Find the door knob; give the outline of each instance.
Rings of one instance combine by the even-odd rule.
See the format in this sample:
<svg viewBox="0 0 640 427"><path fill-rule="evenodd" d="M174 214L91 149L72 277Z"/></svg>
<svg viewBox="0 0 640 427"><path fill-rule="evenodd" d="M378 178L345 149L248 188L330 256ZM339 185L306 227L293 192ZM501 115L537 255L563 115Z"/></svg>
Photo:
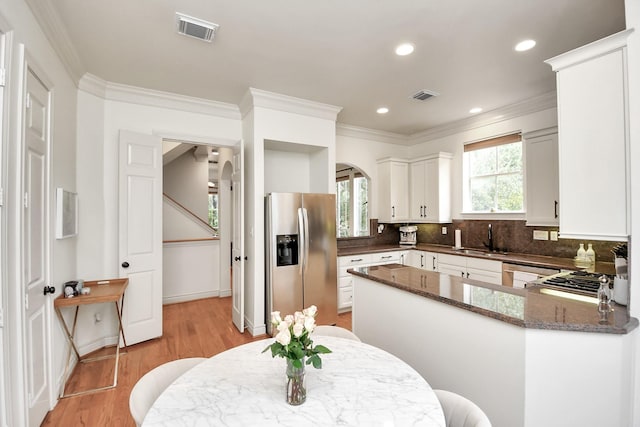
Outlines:
<svg viewBox="0 0 640 427"><path fill-rule="evenodd" d="M120 265L124 268L128 268L130 266L128 262L124 261L126 262L124 262Z"/></svg>
<svg viewBox="0 0 640 427"><path fill-rule="evenodd" d="M238 256L237 256L233 259L236 261L240 261L242 259Z"/></svg>
<svg viewBox="0 0 640 427"><path fill-rule="evenodd" d="M51 286L44 286L44 293L45 297L48 293L54 294L52 293L55 293L55 287Z"/></svg>

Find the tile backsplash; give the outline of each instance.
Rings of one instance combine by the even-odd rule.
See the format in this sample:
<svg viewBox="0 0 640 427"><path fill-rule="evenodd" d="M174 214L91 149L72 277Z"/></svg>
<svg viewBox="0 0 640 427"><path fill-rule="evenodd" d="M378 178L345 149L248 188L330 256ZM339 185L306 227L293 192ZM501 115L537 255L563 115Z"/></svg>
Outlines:
<svg viewBox="0 0 640 427"><path fill-rule="evenodd" d="M483 249L488 241L488 225L492 224L494 247L499 248L508 252L569 258L575 257L580 243L584 243L586 250L588 243L592 243L598 261L613 262L614 257L610 250L620 242L596 241L586 241L561 238L557 241L533 239L534 230L547 231L557 231L558 227L534 227L525 225L525 221L513 220L455 220L451 224L418 224L417 243L441 244L453 246L455 229L461 230L461 243L463 247ZM369 238L339 239L338 248L393 244L397 244L399 240L399 230L400 224L385 224L384 230L381 234L377 233L377 220L373 219L370 225L375 235ZM447 235L442 235L442 227L447 227Z"/></svg>

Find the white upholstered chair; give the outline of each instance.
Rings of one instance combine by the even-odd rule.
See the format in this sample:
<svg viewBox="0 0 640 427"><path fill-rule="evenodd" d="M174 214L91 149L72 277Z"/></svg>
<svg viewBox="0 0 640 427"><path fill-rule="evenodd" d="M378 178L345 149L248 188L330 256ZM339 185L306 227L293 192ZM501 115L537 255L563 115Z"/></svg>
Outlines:
<svg viewBox="0 0 640 427"><path fill-rule="evenodd" d="M484 412L475 403L464 397L453 392L442 390L434 390L441 404L445 415L446 427L491 427L490 421Z"/></svg>
<svg viewBox="0 0 640 427"><path fill-rule="evenodd" d="M131 414L137 426L141 425L146 414L160 394L175 380L188 370L207 359L206 358L197 357L199 358L187 358L171 361L161 365L153 369L140 378L133 388L130 395L129 404Z"/></svg>
<svg viewBox="0 0 640 427"><path fill-rule="evenodd" d="M319 325L314 328L313 334L321 336L330 336L349 339L357 341L361 341L353 332L341 327L329 325Z"/></svg>

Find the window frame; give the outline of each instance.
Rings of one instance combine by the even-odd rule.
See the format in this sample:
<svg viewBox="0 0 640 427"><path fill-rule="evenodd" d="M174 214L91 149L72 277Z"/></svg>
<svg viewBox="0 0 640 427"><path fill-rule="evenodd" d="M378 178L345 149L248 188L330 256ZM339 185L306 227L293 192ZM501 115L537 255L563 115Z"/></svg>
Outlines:
<svg viewBox="0 0 640 427"><path fill-rule="evenodd" d="M338 239L359 238L366 238L371 236L370 220L371 216L370 206L371 194L371 179L357 167L349 166L336 172L336 235ZM356 223L356 213L355 178L362 178L366 180L367 184L367 210L366 235L355 235ZM339 221L339 201L338 182L348 181L349 200L348 207L348 217L349 219L348 236L340 236Z"/></svg>
<svg viewBox="0 0 640 427"><path fill-rule="evenodd" d="M526 211L526 153L524 141L521 132L513 132L495 137L468 142L463 145L462 156L462 210L461 215L462 219L485 219L492 217L503 219L525 219ZM511 211L472 211L471 188L470 160L467 153L473 151L518 142L521 144L521 151L522 155L520 172L522 185L522 209ZM496 172L497 173L486 176L500 176L505 174Z"/></svg>

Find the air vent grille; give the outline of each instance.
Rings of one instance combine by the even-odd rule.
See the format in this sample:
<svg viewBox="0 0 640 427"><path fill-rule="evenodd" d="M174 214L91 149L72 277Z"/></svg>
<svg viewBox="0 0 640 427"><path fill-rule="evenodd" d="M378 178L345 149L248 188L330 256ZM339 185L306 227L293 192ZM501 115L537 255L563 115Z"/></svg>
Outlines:
<svg viewBox="0 0 640 427"><path fill-rule="evenodd" d="M213 39L216 31L219 26L216 24L205 21L185 15L180 13L176 13L178 34L181 34L199 39L210 43Z"/></svg>
<svg viewBox="0 0 640 427"><path fill-rule="evenodd" d="M432 97L440 95L439 94L439 93L432 91L424 90L420 90L414 94L410 96L410 98L421 101L424 101Z"/></svg>

